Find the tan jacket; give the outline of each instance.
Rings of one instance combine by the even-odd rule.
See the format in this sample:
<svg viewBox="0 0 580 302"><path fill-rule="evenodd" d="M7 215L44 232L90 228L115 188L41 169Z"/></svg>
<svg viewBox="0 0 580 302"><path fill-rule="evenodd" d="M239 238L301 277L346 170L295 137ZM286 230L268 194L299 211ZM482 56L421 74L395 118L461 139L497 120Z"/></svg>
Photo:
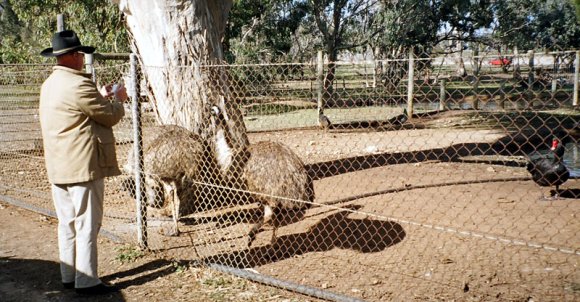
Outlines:
<svg viewBox="0 0 580 302"><path fill-rule="evenodd" d="M52 73L43 84L41 89L39 113L44 148L45 160L49 181L53 184L67 184L83 182L120 174L115 151L115 139L113 134L112 127L119 122L124 115L124 108L122 103L109 101L102 97L89 75L73 69L61 66L55 66Z"/></svg>

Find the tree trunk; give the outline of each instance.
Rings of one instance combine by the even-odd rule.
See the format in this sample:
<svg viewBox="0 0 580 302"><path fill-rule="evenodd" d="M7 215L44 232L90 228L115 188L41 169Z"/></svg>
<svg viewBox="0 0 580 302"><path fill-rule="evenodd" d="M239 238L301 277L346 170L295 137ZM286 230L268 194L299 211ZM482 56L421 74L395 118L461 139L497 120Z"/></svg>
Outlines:
<svg viewBox="0 0 580 302"><path fill-rule="evenodd" d="M215 123L211 123L211 106L218 106L226 121L226 136L235 156L243 153L248 144L248 140L241 113L235 104L229 87L227 70L223 65L223 54L221 42L225 31L227 18L232 5L232 0L152 0L148 1L130 0L116 0L121 10L125 14L128 28L132 37L132 50L139 55L143 74L148 84L148 97L156 115L159 124L174 124L187 128L200 136L217 150L214 145L217 132ZM231 167L225 167L219 162L222 171L228 171Z"/></svg>
<svg viewBox="0 0 580 302"><path fill-rule="evenodd" d="M335 94L333 85L335 78L336 69L337 53L336 49L329 48L328 53L329 53L328 62L328 70L326 75L324 79L324 95L326 106L333 107L341 104L337 104L338 100L338 95Z"/></svg>

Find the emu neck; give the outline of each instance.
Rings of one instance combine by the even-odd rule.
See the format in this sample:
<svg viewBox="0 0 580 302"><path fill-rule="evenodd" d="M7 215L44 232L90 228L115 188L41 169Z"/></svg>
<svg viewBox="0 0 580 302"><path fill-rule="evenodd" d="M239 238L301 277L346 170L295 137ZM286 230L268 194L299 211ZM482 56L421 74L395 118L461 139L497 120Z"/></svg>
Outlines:
<svg viewBox="0 0 580 302"><path fill-rule="evenodd" d="M232 163L232 159L233 153L232 149L228 143L224 129L220 128L217 131L215 138L216 158L222 172L226 172Z"/></svg>

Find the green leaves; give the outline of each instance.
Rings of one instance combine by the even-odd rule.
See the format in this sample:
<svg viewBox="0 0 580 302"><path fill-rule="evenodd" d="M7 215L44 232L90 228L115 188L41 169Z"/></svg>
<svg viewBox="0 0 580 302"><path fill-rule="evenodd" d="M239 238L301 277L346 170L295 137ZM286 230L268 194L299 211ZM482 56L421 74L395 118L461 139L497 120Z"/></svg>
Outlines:
<svg viewBox="0 0 580 302"><path fill-rule="evenodd" d="M494 33L493 37L496 43L511 46L517 46L521 49L528 49L541 48L555 50L562 50L580 47L580 25L578 20L574 14L574 8L569 0L503 0L497 1L496 12L497 24L494 29Z"/></svg>
<svg viewBox="0 0 580 302"><path fill-rule="evenodd" d="M129 52L129 45L127 35L121 14L116 5L111 4L109 0L79 0L75 1L53 0L0 0L3 9L0 13L0 18L2 26L2 42L0 48L0 63L42 62L44 60L37 54L43 49L50 46L51 35L56 31L56 19L58 14L63 14L65 18L65 28L75 30L79 36L83 44L95 46L98 52Z"/></svg>

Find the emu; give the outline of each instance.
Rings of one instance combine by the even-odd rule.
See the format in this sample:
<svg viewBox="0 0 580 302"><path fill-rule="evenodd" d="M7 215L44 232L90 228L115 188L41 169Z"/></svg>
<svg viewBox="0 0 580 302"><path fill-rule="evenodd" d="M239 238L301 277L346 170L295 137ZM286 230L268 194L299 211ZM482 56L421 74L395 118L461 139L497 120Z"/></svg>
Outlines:
<svg viewBox="0 0 580 302"><path fill-rule="evenodd" d="M261 231L264 224L270 222L272 226L271 244L275 243L277 229L285 217L292 216L301 216L311 206L314 199L314 192L312 180L299 157L287 147L277 142L263 141L249 146L249 158L243 170L243 179L254 201L258 202L264 209L264 214L258 223L253 226L249 233L248 247L252 244L257 234Z"/></svg>
<svg viewBox="0 0 580 302"><path fill-rule="evenodd" d="M250 145L247 150L247 159L242 169L241 178L243 189L249 191L251 201L257 202L264 208L264 213L260 220L251 229L248 235L248 245L250 247L265 223L271 223L273 228L272 232L271 243L274 244L276 240L276 231L283 219L289 215L296 217L304 213L306 209L310 208L314 199L313 183L305 168L304 162L290 149L284 145L276 142L262 141ZM223 137L217 136L216 141L216 157L220 159L220 153L229 154L231 149L227 136ZM218 107L211 107L218 133L228 133L220 128L225 125L224 116Z"/></svg>
<svg viewBox="0 0 580 302"><path fill-rule="evenodd" d="M143 153L143 168L145 176L145 184L146 198L148 206L160 208L170 206L173 220L173 228L168 235L179 235L178 223L180 214L195 207L196 201L196 188L195 181L200 180L200 172L205 149L201 137L182 127L174 125L164 125L154 129L155 133L153 137L144 140ZM134 173L135 168L133 150L130 151L126 164L122 167L126 173ZM124 188L134 195L134 185L130 189L125 183Z"/></svg>

